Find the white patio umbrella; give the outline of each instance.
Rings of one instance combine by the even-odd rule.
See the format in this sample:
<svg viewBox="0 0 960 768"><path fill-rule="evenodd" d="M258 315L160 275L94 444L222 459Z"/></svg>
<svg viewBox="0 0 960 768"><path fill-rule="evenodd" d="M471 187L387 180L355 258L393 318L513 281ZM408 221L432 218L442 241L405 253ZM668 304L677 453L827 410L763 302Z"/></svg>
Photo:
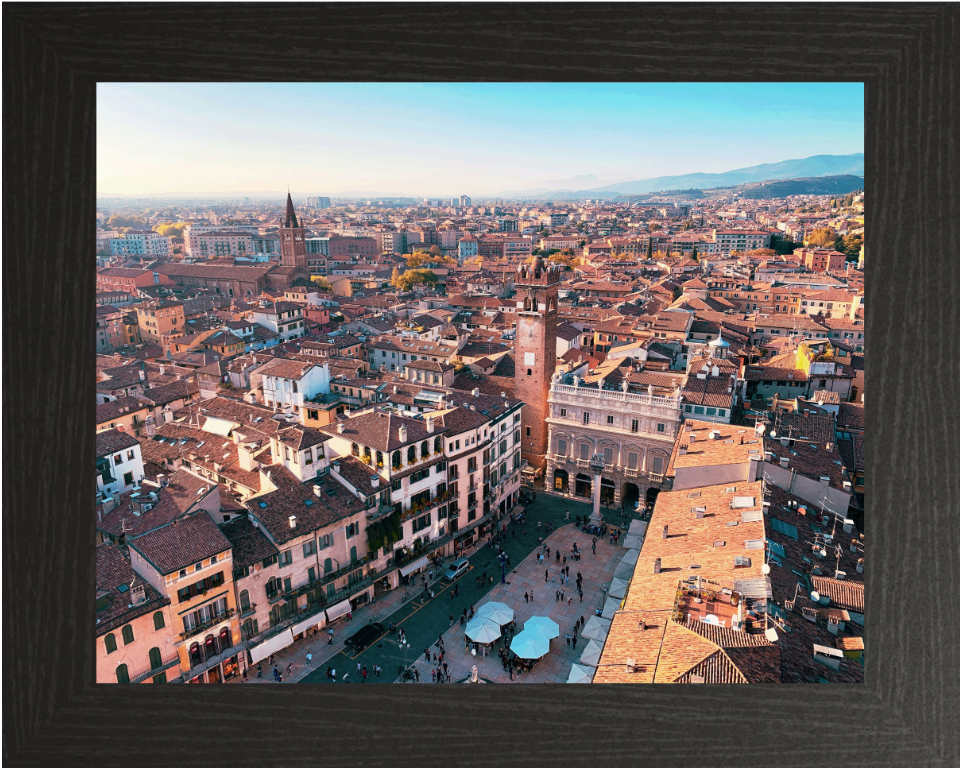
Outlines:
<svg viewBox="0 0 960 768"><path fill-rule="evenodd" d="M633 549L640 550L642 542L640 537L635 535L628 535L624 538L622 546L627 549Z"/></svg>
<svg viewBox="0 0 960 768"><path fill-rule="evenodd" d="M644 536L648 525L647 521L632 520L628 529L628 534L640 537L642 539Z"/></svg>
<svg viewBox="0 0 960 768"><path fill-rule="evenodd" d="M602 612L602 618L612 620L616 612L620 607L620 600L613 598L607 598Z"/></svg>
<svg viewBox="0 0 960 768"><path fill-rule="evenodd" d="M591 616L587 621L581 635L583 637L601 642L605 641L611 621L607 619Z"/></svg>
<svg viewBox="0 0 960 768"><path fill-rule="evenodd" d="M603 648L603 644L595 640L591 639L586 646L580 658L580 663L589 666L598 666L600 658Z"/></svg>
<svg viewBox="0 0 960 768"><path fill-rule="evenodd" d="M559 625L554 621L548 617L537 616L533 616L524 623L524 631L536 630L542 632L548 639L557 638L560 634Z"/></svg>
<svg viewBox="0 0 960 768"><path fill-rule="evenodd" d="M611 582L607 593L609 597L623 599L630 583L626 580L614 577Z"/></svg>
<svg viewBox="0 0 960 768"><path fill-rule="evenodd" d="M594 668L574 663L568 676L567 683L592 683L593 676L596 670Z"/></svg>
<svg viewBox="0 0 960 768"><path fill-rule="evenodd" d="M467 624L465 632L468 638L477 642L484 643L491 643L501 636L500 626L494 622L482 617L476 617Z"/></svg>
<svg viewBox="0 0 960 768"><path fill-rule="evenodd" d="M633 576L635 569L635 564L625 563L621 563L616 569L614 573L614 578L629 581Z"/></svg>
<svg viewBox="0 0 960 768"><path fill-rule="evenodd" d="M621 565L628 565L635 566L637 562L639 555L639 550L633 549L629 549L621 560Z"/></svg>
<svg viewBox="0 0 960 768"><path fill-rule="evenodd" d="M513 638L510 648L517 656L523 659L538 659L545 655L549 652L549 640L540 630L524 630Z"/></svg>
<svg viewBox="0 0 960 768"><path fill-rule="evenodd" d="M502 602L490 602L480 606L476 613L476 616L487 619L501 626L506 624L514 620L514 610Z"/></svg>

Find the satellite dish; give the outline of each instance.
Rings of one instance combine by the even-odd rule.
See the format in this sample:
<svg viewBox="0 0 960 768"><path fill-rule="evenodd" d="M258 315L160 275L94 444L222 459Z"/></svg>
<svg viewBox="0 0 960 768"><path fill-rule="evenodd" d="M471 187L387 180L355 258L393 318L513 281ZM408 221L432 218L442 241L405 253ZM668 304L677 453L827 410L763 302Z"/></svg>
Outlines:
<svg viewBox="0 0 960 768"><path fill-rule="evenodd" d="M775 629L771 627L765 630L765 635L766 639L770 642L776 642L778 639L778 635Z"/></svg>
<svg viewBox="0 0 960 768"><path fill-rule="evenodd" d="M762 574L767 575L769 574L771 570L769 564L764 563L761 567L761 570Z"/></svg>
<svg viewBox="0 0 960 768"><path fill-rule="evenodd" d="M758 434L763 434L766 428L766 424L760 424L757 429Z"/></svg>
<svg viewBox="0 0 960 768"><path fill-rule="evenodd" d="M776 437L776 432L773 430L771 430L770 435L770 437Z"/></svg>
<svg viewBox="0 0 960 768"><path fill-rule="evenodd" d="M819 602L820 600L820 596L818 592L813 590L810 594L810 598L815 602Z"/></svg>

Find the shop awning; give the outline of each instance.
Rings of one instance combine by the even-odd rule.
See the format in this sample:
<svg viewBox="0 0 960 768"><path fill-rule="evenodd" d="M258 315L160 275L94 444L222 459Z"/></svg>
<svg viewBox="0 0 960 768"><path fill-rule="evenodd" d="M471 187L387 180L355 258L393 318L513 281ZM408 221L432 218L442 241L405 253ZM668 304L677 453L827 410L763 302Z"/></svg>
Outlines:
<svg viewBox="0 0 960 768"><path fill-rule="evenodd" d="M347 614L352 610L349 599L347 599L331 607L326 609L327 620L331 622Z"/></svg>
<svg viewBox="0 0 960 768"><path fill-rule="evenodd" d="M400 571L401 576L405 576L428 564L430 559L426 556L424 556L416 560L401 568Z"/></svg>
<svg viewBox="0 0 960 768"><path fill-rule="evenodd" d="M320 611L312 616L292 626L291 631L294 636L301 633L310 628L318 625L321 627L326 624L326 615L324 611Z"/></svg>
<svg viewBox="0 0 960 768"><path fill-rule="evenodd" d="M281 632L250 649L252 663L256 664L263 659L279 651L293 643L293 634L288 627Z"/></svg>

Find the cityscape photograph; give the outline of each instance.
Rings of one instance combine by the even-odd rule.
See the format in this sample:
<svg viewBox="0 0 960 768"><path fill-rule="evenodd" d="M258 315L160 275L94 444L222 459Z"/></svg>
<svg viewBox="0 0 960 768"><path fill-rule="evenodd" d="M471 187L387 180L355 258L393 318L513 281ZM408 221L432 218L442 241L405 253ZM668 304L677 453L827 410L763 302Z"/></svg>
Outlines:
<svg viewBox="0 0 960 768"><path fill-rule="evenodd" d="M96 324L96 682L197 684L864 683L865 437L864 91L862 83L100 83L97 88Z"/></svg>

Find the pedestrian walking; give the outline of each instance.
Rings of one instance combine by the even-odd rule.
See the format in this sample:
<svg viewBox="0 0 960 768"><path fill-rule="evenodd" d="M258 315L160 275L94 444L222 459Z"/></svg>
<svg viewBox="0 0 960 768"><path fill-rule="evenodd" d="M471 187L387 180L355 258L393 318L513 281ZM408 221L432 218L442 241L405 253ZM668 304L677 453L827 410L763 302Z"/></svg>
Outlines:
<svg viewBox="0 0 960 768"><path fill-rule="evenodd" d="M365 683L368 674L366 668L364 668L362 672L361 679L361 683Z"/></svg>
<svg viewBox="0 0 960 768"><path fill-rule="evenodd" d="M574 650L576 649L577 641L577 637L575 634L572 639L572 646Z"/></svg>
<svg viewBox="0 0 960 768"><path fill-rule="evenodd" d="M569 521L570 517L569 509L566 509L565 512L565 521Z"/></svg>
<svg viewBox="0 0 960 768"><path fill-rule="evenodd" d="M571 637L569 633L565 635L566 643L568 647L571 646Z"/></svg>
<svg viewBox="0 0 960 768"><path fill-rule="evenodd" d="M549 578L549 574L548 570L545 570L545 583L547 582Z"/></svg>
<svg viewBox="0 0 960 768"><path fill-rule="evenodd" d="M306 655L306 662L308 666L311 664L312 659L312 655L313 654L308 651Z"/></svg>
<svg viewBox="0 0 960 768"><path fill-rule="evenodd" d="M261 679L262 677L262 669L258 664L258 670L257 679Z"/></svg>
<svg viewBox="0 0 960 768"><path fill-rule="evenodd" d="M453 614L449 614L449 621L451 625L452 626L454 622L454 618Z"/></svg>
<svg viewBox="0 0 960 768"><path fill-rule="evenodd" d="M529 601L529 596L528 592L526 592L524 593L525 603L528 603Z"/></svg>
<svg viewBox="0 0 960 768"><path fill-rule="evenodd" d="M433 668L435 669L431 669L431 672L432 682L436 682L437 669Z"/></svg>
<svg viewBox="0 0 960 768"><path fill-rule="evenodd" d="M335 668L331 668L331 678L334 683L336 682L336 672Z"/></svg>
<svg viewBox="0 0 960 768"><path fill-rule="evenodd" d="M558 589L555 593L555 602L559 602L560 596L560 592Z"/></svg>
<svg viewBox="0 0 960 768"><path fill-rule="evenodd" d="M429 649L425 649L424 651L426 659L429 663L430 659L430 651Z"/></svg>
<svg viewBox="0 0 960 768"><path fill-rule="evenodd" d="M568 597L568 606L572 605L572 595L569 599Z"/></svg>
<svg viewBox="0 0 960 768"><path fill-rule="evenodd" d="M419 671L420 670L415 669L414 672L415 678L418 683L420 678Z"/></svg>
<svg viewBox="0 0 960 768"><path fill-rule="evenodd" d="M446 676L448 673L448 666L446 662L443 663L443 667L444 675Z"/></svg>
<svg viewBox="0 0 960 768"><path fill-rule="evenodd" d="M579 598L581 604L583 601L583 592L581 589L579 592Z"/></svg>
<svg viewBox="0 0 960 768"><path fill-rule="evenodd" d="M333 639L334 633L332 629L329 629L328 632L329 637L327 645L332 645L333 643Z"/></svg>
<svg viewBox="0 0 960 768"><path fill-rule="evenodd" d="M565 595L563 590L560 590L560 599L561 603L565 598Z"/></svg>
<svg viewBox="0 0 960 768"><path fill-rule="evenodd" d="M563 562L564 566L566 566L567 560L566 555L564 555L563 558Z"/></svg>

